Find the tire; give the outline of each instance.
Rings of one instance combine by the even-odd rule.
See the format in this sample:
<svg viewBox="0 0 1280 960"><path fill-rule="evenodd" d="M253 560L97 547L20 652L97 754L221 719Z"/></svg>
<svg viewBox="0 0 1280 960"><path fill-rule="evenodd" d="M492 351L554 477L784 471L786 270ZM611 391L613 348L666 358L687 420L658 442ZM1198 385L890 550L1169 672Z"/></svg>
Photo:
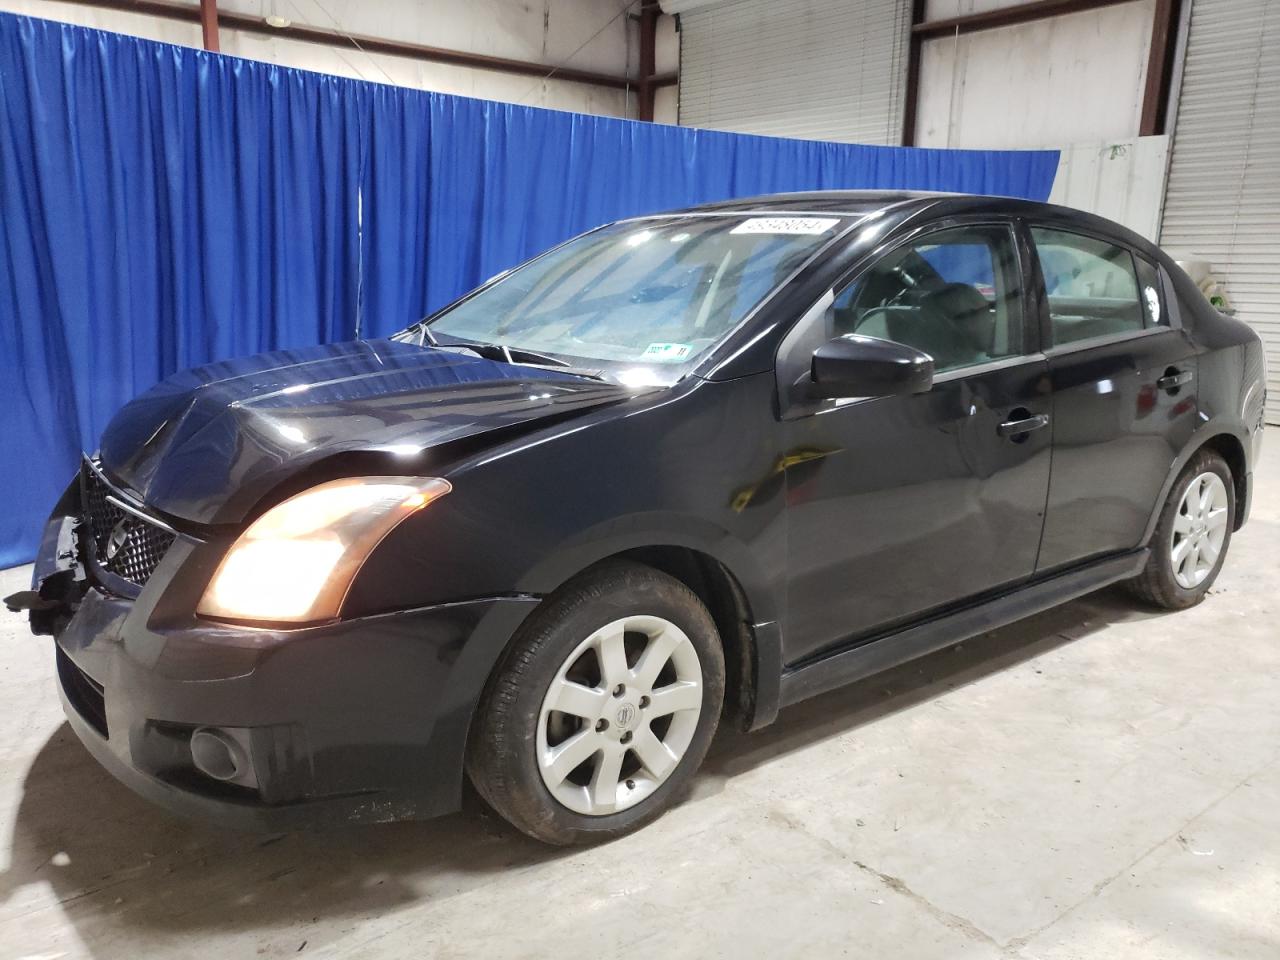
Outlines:
<svg viewBox="0 0 1280 960"><path fill-rule="evenodd" d="M1219 455L1209 450L1200 450L1187 464L1172 487L1163 508L1150 544L1150 556L1142 574L1126 583L1131 592L1144 601L1158 607L1171 610L1186 609L1202 601L1218 575L1227 555L1236 516L1235 488L1230 468ZM1194 504L1202 499L1206 490L1216 498L1204 516L1197 516ZM1196 495L1188 497L1193 485L1197 487Z"/></svg>
<svg viewBox="0 0 1280 960"><path fill-rule="evenodd" d="M718 722L723 701L725 669L721 643L713 619L699 598L681 582L648 566L626 561L607 561L586 572L550 596L521 627L484 690L472 728L466 771L479 794L500 816L531 837L556 845L592 843L621 836L654 820L682 794L705 756Z"/></svg>

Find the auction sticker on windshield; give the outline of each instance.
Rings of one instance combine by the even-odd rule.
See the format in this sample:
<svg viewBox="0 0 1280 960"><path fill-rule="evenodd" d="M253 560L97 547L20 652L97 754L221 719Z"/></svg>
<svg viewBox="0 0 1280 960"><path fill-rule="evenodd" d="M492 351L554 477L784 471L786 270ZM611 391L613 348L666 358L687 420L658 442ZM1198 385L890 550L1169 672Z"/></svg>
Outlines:
<svg viewBox="0 0 1280 960"><path fill-rule="evenodd" d="M676 362L686 359L693 349L690 345L678 343L650 343L643 353L641 358L650 360Z"/></svg>
<svg viewBox="0 0 1280 960"><path fill-rule="evenodd" d="M730 231L733 234L811 235L818 235L826 232L836 225L840 220L832 218L804 217L758 217L745 220Z"/></svg>

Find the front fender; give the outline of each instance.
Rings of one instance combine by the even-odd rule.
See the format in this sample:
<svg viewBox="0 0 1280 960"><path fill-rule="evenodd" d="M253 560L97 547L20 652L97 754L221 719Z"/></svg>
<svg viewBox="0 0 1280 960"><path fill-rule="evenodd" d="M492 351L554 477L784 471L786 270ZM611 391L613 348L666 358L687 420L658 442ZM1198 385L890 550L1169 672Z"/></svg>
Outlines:
<svg viewBox="0 0 1280 960"><path fill-rule="evenodd" d="M743 586L757 621L775 620L782 606L778 594L785 582L785 487L777 481L780 449L773 409L773 377L761 376L723 383L694 383L652 398L647 406L603 409L440 466L454 491L396 527L365 562L348 595L343 615L354 616L478 597L548 594L582 570L605 557L640 547L668 546L694 549L722 563ZM755 492L748 501L741 496L744 488Z"/></svg>
<svg viewBox="0 0 1280 960"><path fill-rule="evenodd" d="M550 593L593 564L627 551L649 547L681 547L701 553L722 564L744 590L754 622L766 622L778 619L781 612L781 598L777 597L774 585L782 580L776 574L771 578L756 559L756 553L782 555L780 542L778 551L754 551L725 529L706 519L674 512L653 511L612 519L583 530L554 547L521 578L519 592L541 595Z"/></svg>

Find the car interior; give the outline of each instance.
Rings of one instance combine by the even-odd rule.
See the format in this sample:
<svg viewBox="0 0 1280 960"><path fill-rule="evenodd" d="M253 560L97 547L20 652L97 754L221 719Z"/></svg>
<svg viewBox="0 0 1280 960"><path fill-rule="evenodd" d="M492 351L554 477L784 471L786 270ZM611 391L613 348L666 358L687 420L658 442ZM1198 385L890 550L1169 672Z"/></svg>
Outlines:
<svg viewBox="0 0 1280 960"><path fill-rule="evenodd" d="M907 344L932 355L938 372L982 363L1021 352L1017 307L1019 295L1018 271L1006 246L992 235L958 230L891 252L837 298L833 308L833 337L853 333ZM1147 297L1155 306L1143 305L1133 256L1128 249L1096 238L1040 228L1032 229L1048 299L1054 346L1142 330L1145 322L1158 322L1158 295L1152 288Z"/></svg>
<svg viewBox="0 0 1280 960"><path fill-rule="evenodd" d="M858 334L908 344L931 355L938 371L978 364L1021 352L1018 324L1009 321L1017 315L1018 285L1007 282L1012 265L1001 262L1000 252L983 239L961 234L955 241L931 240L928 244L908 246L888 255L835 300L833 335Z"/></svg>
<svg viewBox="0 0 1280 960"><path fill-rule="evenodd" d="M646 346L667 344L680 350L678 359L690 359L724 337L761 299L782 283L828 235L734 234L729 228L737 219L654 222L644 228L615 229L590 236L562 256L553 253L543 265L522 270L479 301L484 311L472 319L478 333L447 329L486 340L518 337L537 349L618 361L648 360ZM471 309L465 306L454 314L460 319Z"/></svg>
<svg viewBox="0 0 1280 960"><path fill-rule="evenodd" d="M1138 285L1132 254L1125 248L1092 237L1033 227L1033 235L1048 298L1054 346L1139 330L1144 327L1144 310L1138 295Z"/></svg>

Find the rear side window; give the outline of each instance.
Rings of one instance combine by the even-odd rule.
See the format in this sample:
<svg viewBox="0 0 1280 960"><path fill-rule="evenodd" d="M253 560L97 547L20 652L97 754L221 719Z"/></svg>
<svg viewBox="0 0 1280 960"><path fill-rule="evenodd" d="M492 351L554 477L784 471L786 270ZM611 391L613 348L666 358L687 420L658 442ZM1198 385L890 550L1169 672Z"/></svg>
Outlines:
<svg viewBox="0 0 1280 960"><path fill-rule="evenodd" d="M1033 226L1032 233L1048 298L1054 346L1142 330L1148 321L1148 310L1140 294L1134 258L1128 249L1098 238Z"/></svg>

